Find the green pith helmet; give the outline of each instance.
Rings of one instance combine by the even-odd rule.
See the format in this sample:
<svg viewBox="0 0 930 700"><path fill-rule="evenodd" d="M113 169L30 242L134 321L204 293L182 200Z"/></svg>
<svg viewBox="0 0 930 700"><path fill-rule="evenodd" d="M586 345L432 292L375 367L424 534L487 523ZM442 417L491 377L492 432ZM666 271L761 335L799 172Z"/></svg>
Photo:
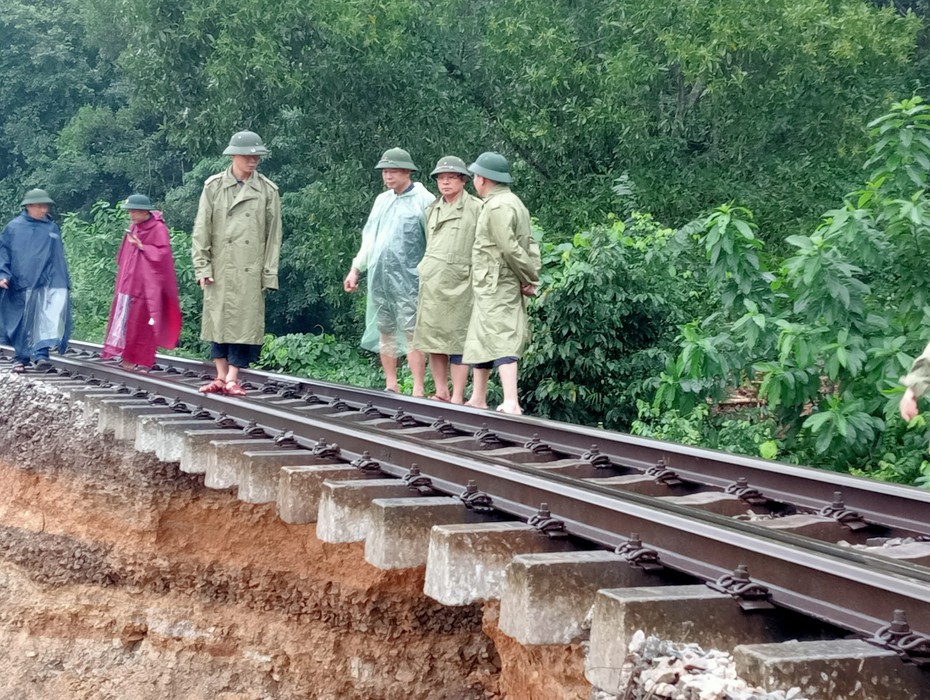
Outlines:
<svg viewBox="0 0 930 700"><path fill-rule="evenodd" d="M386 169L390 168L417 171L418 169L412 161L410 154L405 150L401 148L391 148L384 152L375 167L377 169Z"/></svg>
<svg viewBox="0 0 930 700"><path fill-rule="evenodd" d="M442 173L452 173L464 175L466 177L470 175L467 166L463 160L455 156L443 156L437 163L435 167L430 174L433 178Z"/></svg>
<svg viewBox="0 0 930 700"><path fill-rule="evenodd" d="M31 204L46 204L53 205L54 201L50 197L46 191L41 189L32 189L27 191L22 201L20 206L25 206Z"/></svg>
<svg viewBox="0 0 930 700"><path fill-rule="evenodd" d="M509 163L503 155L495 152L483 152L468 169L471 173L479 175L498 183L512 183Z"/></svg>
<svg viewBox="0 0 930 700"><path fill-rule="evenodd" d="M234 134L231 138L228 147L223 151L223 155L251 155L264 156L270 154L259 135L251 131L241 131Z"/></svg>
<svg viewBox="0 0 930 700"><path fill-rule="evenodd" d="M149 197L142 194L131 194L121 205L123 209L130 210L143 210L150 211L154 208Z"/></svg>

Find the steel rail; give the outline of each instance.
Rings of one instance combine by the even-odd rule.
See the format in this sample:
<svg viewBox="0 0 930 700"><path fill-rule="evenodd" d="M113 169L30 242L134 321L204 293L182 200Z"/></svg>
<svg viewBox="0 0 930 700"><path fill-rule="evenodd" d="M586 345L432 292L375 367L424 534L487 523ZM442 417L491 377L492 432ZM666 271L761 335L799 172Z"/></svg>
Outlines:
<svg viewBox="0 0 930 700"><path fill-rule="evenodd" d="M657 552L664 566L712 581L730 573L739 565L747 565L754 582L768 587L773 603L869 636L892 619L895 610L904 610L914 632L930 634L930 570L794 534L770 531L757 525L631 493L625 493L557 475L541 475L537 470L445 447L440 448L426 440L405 437L320 415L299 414L260 402L197 393L196 388L148 374L132 374L113 366L86 363L68 358L55 358L55 364L117 382L131 380L134 385L154 394L200 405L217 413L226 412L246 420L252 420L270 433L293 432L303 446L310 447L321 437L338 444L345 460L368 452L386 474L403 477L414 462L439 491L459 495L471 479L493 498L494 508L525 519L534 514L538 503L548 503L553 516L563 520L569 532L610 549L627 541L632 531Z"/></svg>
<svg viewBox="0 0 930 700"><path fill-rule="evenodd" d="M337 397L359 409L369 403L387 412L399 409L429 424L442 416L461 429L473 431L484 425L503 439L522 444L535 434L555 451L579 457L594 444L617 465L645 471L661 460L683 480L723 489L743 479L766 498L815 511L832 504L835 492L841 492L845 507L857 513L866 521L923 535L930 535L930 491L818 469L649 439L623 433L525 416L516 416L309 379L251 370L242 374L243 378L256 383L271 381L329 398ZM158 362L190 369L207 369L203 362L161 355ZM101 346L87 343L74 343L78 347L98 351Z"/></svg>

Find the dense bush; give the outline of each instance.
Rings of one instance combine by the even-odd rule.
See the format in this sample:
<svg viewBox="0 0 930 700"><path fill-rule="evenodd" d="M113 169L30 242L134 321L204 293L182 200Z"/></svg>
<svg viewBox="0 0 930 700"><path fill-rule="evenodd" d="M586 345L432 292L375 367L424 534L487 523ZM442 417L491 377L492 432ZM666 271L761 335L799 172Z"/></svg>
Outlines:
<svg viewBox="0 0 930 700"><path fill-rule="evenodd" d="M896 408L902 389L898 380L925 344L930 311L930 271L925 264L930 228L930 108L918 98L895 104L891 112L872 122L868 182L828 213L811 235L792 235L784 241L794 252L785 258L765 253L749 210L723 206L707 218L696 242L707 255L706 277L720 301L720 309L682 327L678 354L667 361L655 398L655 410L674 409L684 416L709 399L718 404L732 389L752 381L764 403L766 419L775 419L782 454L797 461L834 468L881 471L909 481L927 466L921 464L927 436L921 431L905 432Z"/></svg>

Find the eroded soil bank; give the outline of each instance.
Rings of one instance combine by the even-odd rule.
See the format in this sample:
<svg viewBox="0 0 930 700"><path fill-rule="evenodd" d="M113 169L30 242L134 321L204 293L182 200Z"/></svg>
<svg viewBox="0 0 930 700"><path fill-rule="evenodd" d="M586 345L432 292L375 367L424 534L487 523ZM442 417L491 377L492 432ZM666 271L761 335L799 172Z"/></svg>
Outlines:
<svg viewBox="0 0 930 700"><path fill-rule="evenodd" d="M422 594L423 570L383 572L364 562L362 545L328 545L316 539L313 526L289 526L276 518L273 505L254 506L238 502L233 491L207 490L202 480L97 434L81 403L67 401L48 384L0 374L0 629L0 698L99 698L247 700L415 698L453 700L508 697L540 700L589 697L590 689L582 680L579 650L555 648L534 660L496 630L494 607L445 608Z"/></svg>

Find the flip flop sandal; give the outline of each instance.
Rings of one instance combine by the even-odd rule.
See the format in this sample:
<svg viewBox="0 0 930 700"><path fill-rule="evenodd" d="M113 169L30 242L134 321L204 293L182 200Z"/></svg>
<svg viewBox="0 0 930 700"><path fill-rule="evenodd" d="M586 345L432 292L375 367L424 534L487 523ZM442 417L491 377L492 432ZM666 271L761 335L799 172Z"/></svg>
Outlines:
<svg viewBox="0 0 930 700"><path fill-rule="evenodd" d="M429 396L428 399L447 403L450 402L450 398L445 398L435 394Z"/></svg>
<svg viewBox="0 0 930 700"><path fill-rule="evenodd" d="M201 386L198 389L199 393L210 394L214 393L221 394L225 393L226 382L218 378L217 378L209 383Z"/></svg>
<svg viewBox="0 0 930 700"><path fill-rule="evenodd" d="M225 388L224 393L228 396L246 396L247 392L235 381L230 381L225 384Z"/></svg>

